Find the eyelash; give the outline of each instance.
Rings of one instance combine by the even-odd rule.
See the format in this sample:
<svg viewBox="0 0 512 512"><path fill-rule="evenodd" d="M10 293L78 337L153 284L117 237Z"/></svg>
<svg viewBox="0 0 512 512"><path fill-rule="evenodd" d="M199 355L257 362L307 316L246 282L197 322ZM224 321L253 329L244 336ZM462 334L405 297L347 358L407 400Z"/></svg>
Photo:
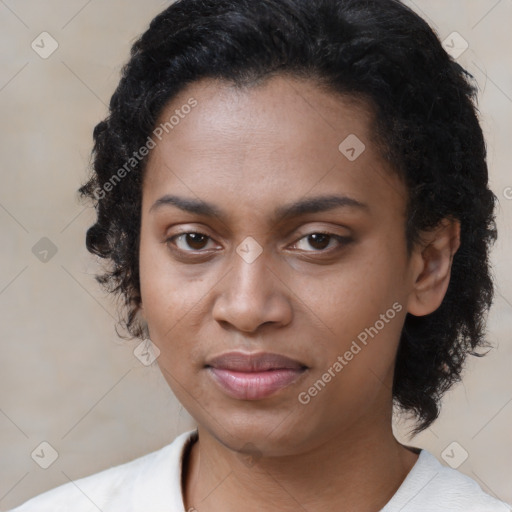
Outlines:
<svg viewBox="0 0 512 512"><path fill-rule="evenodd" d="M342 247L348 245L352 240L351 238L322 231L314 231L303 236L294 243L295 246L302 240L314 235L322 235L330 237L330 239L335 239L339 244L338 248L334 248L309 251L304 251L308 253L318 253L323 254L332 252L338 250ZM192 232L185 232L177 234L165 240L167 245L172 244L175 250L183 254L195 254L204 252L208 252L204 250L191 250L191 251L180 249L173 243L173 240L192 234L205 237L209 240L213 240L207 235L200 232L190 231Z"/></svg>

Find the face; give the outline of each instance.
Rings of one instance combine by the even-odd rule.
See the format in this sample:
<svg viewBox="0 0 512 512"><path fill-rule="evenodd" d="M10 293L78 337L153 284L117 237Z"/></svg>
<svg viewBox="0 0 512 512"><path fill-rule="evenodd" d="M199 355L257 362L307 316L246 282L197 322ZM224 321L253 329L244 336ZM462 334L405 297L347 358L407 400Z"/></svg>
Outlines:
<svg viewBox="0 0 512 512"><path fill-rule="evenodd" d="M150 337L161 353L157 361L173 392L198 423L225 445L236 449L251 441L261 452L282 455L303 452L349 429L364 431L390 420L393 367L413 274L406 250L405 233L406 188L381 157L371 135L371 118L366 106L321 90L312 82L276 76L265 83L243 91L213 79L196 82L174 98L162 114L159 124L174 118L166 129L159 129L156 147L150 151L144 179L140 247L141 312L148 325Z"/></svg>

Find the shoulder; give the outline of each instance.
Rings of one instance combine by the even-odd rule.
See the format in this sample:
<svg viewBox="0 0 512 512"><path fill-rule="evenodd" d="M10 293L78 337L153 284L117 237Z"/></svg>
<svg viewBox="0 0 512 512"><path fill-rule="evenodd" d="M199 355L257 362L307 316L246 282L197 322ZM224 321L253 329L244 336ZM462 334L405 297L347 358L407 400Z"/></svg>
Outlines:
<svg viewBox="0 0 512 512"><path fill-rule="evenodd" d="M453 512L511 512L512 508L508 505L484 492L477 482L461 472L443 465L429 452L425 450L421 450L418 460L390 502L380 512L394 512L399 510L403 512L439 512L449 510Z"/></svg>
<svg viewBox="0 0 512 512"><path fill-rule="evenodd" d="M181 473L181 457L185 446L196 431L190 431L180 435L169 445L131 461L64 484L35 497L9 512L96 512L100 509L104 512L125 512L155 509L169 509L175 501L182 508L182 500L180 483Z"/></svg>

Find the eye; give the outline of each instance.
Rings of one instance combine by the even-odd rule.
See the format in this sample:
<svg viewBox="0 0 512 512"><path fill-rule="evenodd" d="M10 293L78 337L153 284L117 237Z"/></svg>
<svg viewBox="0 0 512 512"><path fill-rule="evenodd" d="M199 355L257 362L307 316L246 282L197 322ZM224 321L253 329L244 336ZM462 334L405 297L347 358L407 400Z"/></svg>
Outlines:
<svg viewBox="0 0 512 512"><path fill-rule="evenodd" d="M184 252L190 252L199 251L204 248L208 241L212 239L203 233L195 232L188 232L172 236L165 242L172 243L180 250Z"/></svg>
<svg viewBox="0 0 512 512"><path fill-rule="evenodd" d="M307 235L303 237L296 243L294 247L298 245L303 241L305 241L307 245L317 250L313 251L309 251L305 249L308 252L326 252L330 250L330 245L333 240L337 242L338 246L346 245L350 242L350 238L330 233L322 232L316 232Z"/></svg>
<svg viewBox="0 0 512 512"><path fill-rule="evenodd" d="M333 249L332 246L336 247L336 242L338 247L349 244L351 240L350 238L325 232L315 232L307 235L298 240L293 247L295 248L301 244L308 245L314 249L313 251L303 247L298 249L308 252L329 252ZM179 251L191 253L198 252L206 252L208 249L208 242L212 240L208 235L198 232L187 232L175 235L166 240L167 244L172 243Z"/></svg>

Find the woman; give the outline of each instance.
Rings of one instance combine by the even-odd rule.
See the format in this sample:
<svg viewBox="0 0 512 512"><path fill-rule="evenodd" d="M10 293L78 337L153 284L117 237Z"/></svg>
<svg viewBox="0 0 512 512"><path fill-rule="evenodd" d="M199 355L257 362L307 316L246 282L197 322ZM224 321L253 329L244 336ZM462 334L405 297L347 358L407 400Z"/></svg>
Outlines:
<svg viewBox="0 0 512 512"><path fill-rule="evenodd" d="M126 326L134 337L147 338L166 381L199 426L158 451L50 491L18 507L15 512L44 511L262 511L510 511L510 506L484 493L474 480L440 464L430 452L398 443L392 432L393 404L417 418L416 433L430 426L438 415L441 395L459 378L466 355L485 345L483 319L494 297L487 252L495 239L494 194L489 190L484 141L473 103L475 91L466 72L446 54L434 33L420 17L396 0L180 0L160 14L133 47L130 60L110 104L110 116L95 127L94 169L80 193L94 201L98 218L87 234L87 248L111 264L99 281L127 302Z"/></svg>

